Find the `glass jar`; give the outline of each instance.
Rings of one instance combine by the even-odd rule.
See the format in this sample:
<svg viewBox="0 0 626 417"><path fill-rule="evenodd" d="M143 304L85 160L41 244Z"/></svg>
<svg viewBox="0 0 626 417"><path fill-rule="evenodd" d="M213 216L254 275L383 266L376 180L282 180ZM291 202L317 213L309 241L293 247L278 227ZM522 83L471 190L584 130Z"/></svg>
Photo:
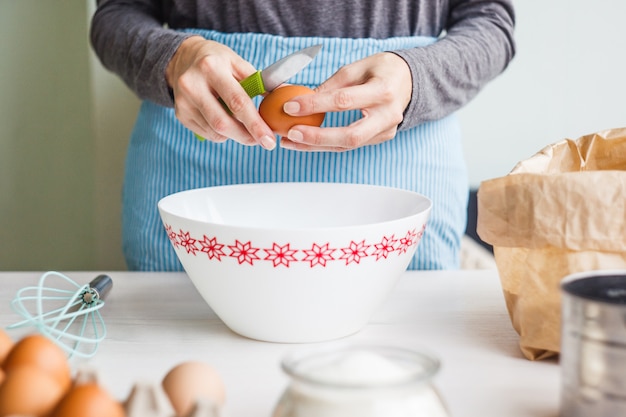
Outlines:
<svg viewBox="0 0 626 417"><path fill-rule="evenodd" d="M445 405L431 381L439 369L440 363L436 358L420 352L389 346L347 346L296 354L286 357L281 363L283 371L290 377L290 382L275 407L272 417L450 417Z"/></svg>

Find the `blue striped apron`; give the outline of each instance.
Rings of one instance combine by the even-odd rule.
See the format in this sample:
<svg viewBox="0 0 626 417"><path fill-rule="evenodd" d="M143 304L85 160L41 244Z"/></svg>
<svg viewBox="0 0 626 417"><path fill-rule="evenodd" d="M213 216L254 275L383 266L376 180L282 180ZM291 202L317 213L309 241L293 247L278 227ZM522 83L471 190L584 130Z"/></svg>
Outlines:
<svg viewBox="0 0 626 417"><path fill-rule="evenodd" d="M182 269L167 237L157 210L157 202L164 196L186 189L241 183L268 182L340 182L378 184L412 190L427 196L433 201L433 208L424 236L409 269L458 269L460 241L465 229L468 185L459 125L454 115L401 132L392 140L379 144L341 153L289 151L278 147L270 152L258 146L243 146L232 140L222 143L200 141L175 118L174 110L144 100L141 106L128 148L123 194L123 248L129 270L173 271ZM313 62L304 70L291 79L290 83L316 87L342 66L378 52L425 46L434 42L433 38L413 37L400 37L384 39L361 39L298 37L285 37L263 34L228 34L206 30L187 30L227 45L258 68L264 68L285 55L307 46L322 43L323 48ZM326 114L324 126L344 126L360 117L359 111Z"/></svg>

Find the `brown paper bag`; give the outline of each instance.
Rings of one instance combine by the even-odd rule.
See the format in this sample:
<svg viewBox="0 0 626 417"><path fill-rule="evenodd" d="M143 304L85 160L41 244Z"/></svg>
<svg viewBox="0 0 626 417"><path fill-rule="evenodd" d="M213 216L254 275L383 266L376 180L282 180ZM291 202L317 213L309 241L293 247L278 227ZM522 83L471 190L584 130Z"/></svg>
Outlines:
<svg viewBox="0 0 626 417"><path fill-rule="evenodd" d="M626 128L598 132L573 140L567 139L548 146L529 159L518 163L507 176L482 182L478 190L478 209L477 234L486 242L494 246L494 254L508 311L514 328L520 336L520 347L525 357L532 360L544 359L558 354L560 346L560 280L568 274L589 270L626 268Z"/></svg>

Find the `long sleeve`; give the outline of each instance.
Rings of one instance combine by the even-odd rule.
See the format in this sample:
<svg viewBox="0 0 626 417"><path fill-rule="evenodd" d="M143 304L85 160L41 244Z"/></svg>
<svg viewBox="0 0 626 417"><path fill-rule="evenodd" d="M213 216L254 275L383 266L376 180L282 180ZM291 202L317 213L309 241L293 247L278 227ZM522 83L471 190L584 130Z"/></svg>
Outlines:
<svg viewBox="0 0 626 417"><path fill-rule="evenodd" d="M438 119L452 113L473 98L484 85L503 71L516 52L513 38L514 16L511 0L345 0L339 3L334 0L232 0L225 2L214 0L99 0L97 10L92 20L91 39L95 51L106 68L118 74L139 97L171 108L174 103L165 79L165 68L181 42L189 35L168 28L204 28L227 32L258 32L289 36L387 37L420 35L440 38L438 42L425 48L396 51L409 64L413 78L412 98L400 128L410 128L425 121Z"/></svg>
<svg viewBox="0 0 626 417"><path fill-rule="evenodd" d="M158 2L149 0L130 0L122 1L100 0L98 9L92 20L91 33L91 40L94 50L105 67L119 75L123 80L140 98L150 100L160 105L173 107L173 100L165 78L166 67L182 41L190 35L164 28L163 10Z"/></svg>
<svg viewBox="0 0 626 417"><path fill-rule="evenodd" d="M451 4L446 33L440 40L428 47L400 51L396 51L410 66L413 79L413 89L411 101L405 112L405 117L400 128L407 129L426 121L439 119L450 114L467 103L491 80L505 70L515 53L514 32L514 12L509 1L459 0Z"/></svg>

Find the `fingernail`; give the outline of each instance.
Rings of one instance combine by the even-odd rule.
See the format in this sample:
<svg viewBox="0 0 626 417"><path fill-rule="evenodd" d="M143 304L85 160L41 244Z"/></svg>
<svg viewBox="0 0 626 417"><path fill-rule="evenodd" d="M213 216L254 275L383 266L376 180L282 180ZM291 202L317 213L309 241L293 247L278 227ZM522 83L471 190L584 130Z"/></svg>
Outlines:
<svg viewBox="0 0 626 417"><path fill-rule="evenodd" d="M272 150L276 147L276 143L275 139L269 136L263 136L261 139L261 146L268 150Z"/></svg>
<svg viewBox="0 0 626 417"><path fill-rule="evenodd" d="M296 130L289 130L287 136L289 139L295 142L300 142L303 140L303 136L301 132Z"/></svg>
<svg viewBox="0 0 626 417"><path fill-rule="evenodd" d="M292 101L288 101L290 102L286 102L283 106L283 110L288 114L295 114L300 111L300 104L296 102Z"/></svg>

